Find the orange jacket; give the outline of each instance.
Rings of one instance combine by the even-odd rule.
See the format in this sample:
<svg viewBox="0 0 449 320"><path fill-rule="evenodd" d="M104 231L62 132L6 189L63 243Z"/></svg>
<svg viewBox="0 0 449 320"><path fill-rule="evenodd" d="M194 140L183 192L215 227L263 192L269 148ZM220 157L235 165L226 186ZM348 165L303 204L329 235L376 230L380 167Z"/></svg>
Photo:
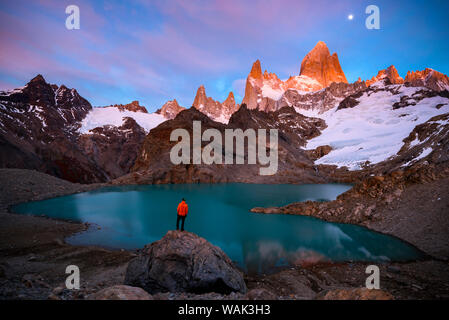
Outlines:
<svg viewBox="0 0 449 320"><path fill-rule="evenodd" d="M177 208L177 212L179 216L186 216L188 212L188 206L186 202L184 201L180 202Z"/></svg>

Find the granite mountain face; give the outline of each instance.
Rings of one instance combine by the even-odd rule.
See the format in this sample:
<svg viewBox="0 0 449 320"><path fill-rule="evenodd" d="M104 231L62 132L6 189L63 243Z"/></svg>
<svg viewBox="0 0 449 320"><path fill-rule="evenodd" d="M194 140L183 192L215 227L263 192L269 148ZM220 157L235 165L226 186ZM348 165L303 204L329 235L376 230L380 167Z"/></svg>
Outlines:
<svg viewBox="0 0 449 320"><path fill-rule="evenodd" d="M336 53L332 55L324 42L319 42L302 60L300 74L282 80L274 73L262 72L261 62L257 60L253 65L246 81L245 95L240 105L231 91L223 103L207 95L204 85L199 86L191 108L181 107L176 99L170 100L152 114L137 101L103 107L94 107L74 89L47 83L40 74L21 88L0 92L0 167L28 168L48 173L74 182L155 183L206 182L296 182L355 181L364 175L388 171L421 163L439 163L448 157L447 141L449 104L449 77L429 67L421 71L410 71L402 78L394 66L379 71L377 75L368 80L348 83ZM279 129L279 172L273 177L260 177L257 173L259 165L172 165L167 157L174 142L170 142L170 131L182 127L191 133L193 120L201 120L203 130L214 128L222 132L227 129Z"/></svg>
<svg viewBox="0 0 449 320"><path fill-rule="evenodd" d="M54 175L73 182L89 183L96 182L104 182L128 172L132 164L145 134L142 128L132 119L126 120L123 126L116 128L106 126L97 128L84 134L79 131L82 126L82 122L93 109L90 103L79 95L77 91L66 87L48 84L42 76L38 75L22 88L6 92L0 92L0 141L2 150L0 160L0 167L26 168L33 169Z"/></svg>

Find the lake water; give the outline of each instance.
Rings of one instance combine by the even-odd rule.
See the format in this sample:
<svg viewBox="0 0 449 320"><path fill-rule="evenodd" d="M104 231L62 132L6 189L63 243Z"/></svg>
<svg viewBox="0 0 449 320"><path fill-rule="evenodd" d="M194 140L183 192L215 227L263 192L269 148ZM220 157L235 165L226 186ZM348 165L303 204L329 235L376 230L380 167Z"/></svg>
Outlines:
<svg viewBox="0 0 449 320"><path fill-rule="evenodd" d="M360 226L330 223L309 217L275 214L259 214L248 212L254 207L280 206L299 201L312 200L326 201L335 199L338 195L349 189L349 185L335 184L313 185L212 184L183 184L179 185L154 185L109 187L94 191L40 201L20 204L13 207L13 211L17 213L39 215L85 222L89 222L95 224L88 231L76 234L66 239L67 243L83 245L98 245L111 248L135 249L160 239L169 230L175 229L176 221L176 207L184 196L189 206L189 212L184 229L195 233L221 248L234 261L247 271L267 272L274 267L319 261L370 261L379 262L392 260L399 261L419 259L421 255L415 248L395 238L374 232Z"/></svg>

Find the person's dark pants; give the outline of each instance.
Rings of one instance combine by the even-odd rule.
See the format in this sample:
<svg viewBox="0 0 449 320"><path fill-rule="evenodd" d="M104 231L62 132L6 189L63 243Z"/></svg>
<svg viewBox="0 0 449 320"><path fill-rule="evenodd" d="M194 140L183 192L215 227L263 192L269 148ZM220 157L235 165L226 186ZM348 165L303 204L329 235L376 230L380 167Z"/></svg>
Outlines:
<svg viewBox="0 0 449 320"><path fill-rule="evenodd" d="M186 217L187 216L182 216L178 215L177 218L176 226L176 230L179 230L179 221L181 220L182 222L181 227L181 231L184 231L184 224Z"/></svg>

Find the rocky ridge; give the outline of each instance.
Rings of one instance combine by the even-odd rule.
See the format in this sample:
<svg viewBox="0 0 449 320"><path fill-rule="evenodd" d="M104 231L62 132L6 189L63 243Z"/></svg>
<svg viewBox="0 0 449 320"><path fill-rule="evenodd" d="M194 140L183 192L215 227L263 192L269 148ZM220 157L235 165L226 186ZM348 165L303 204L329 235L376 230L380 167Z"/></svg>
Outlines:
<svg viewBox="0 0 449 320"><path fill-rule="evenodd" d="M121 111L127 110L133 112L137 112L148 113L146 107L140 105L139 102L140 101L132 101L131 103L123 105L124 104L118 104L107 106L108 107L113 107L118 109Z"/></svg>
<svg viewBox="0 0 449 320"><path fill-rule="evenodd" d="M160 114L165 118L169 120L174 119L178 113L185 109L185 108L179 105L176 99L167 102L159 109L155 112L159 114Z"/></svg>
<svg viewBox="0 0 449 320"><path fill-rule="evenodd" d="M240 109L232 115L227 125L213 121L193 107L178 114L177 118L165 122L152 130L145 139L141 152L136 161L131 173L112 182L116 184L172 183L213 182L251 182L258 181L262 182L299 181L324 181L321 177L317 176L312 162L301 148L307 140L318 135L325 125L322 120L303 116L290 107L286 107L271 113L255 110L250 110L243 104ZM248 164L246 149L243 164L220 164L191 164L184 164L174 165L170 160L170 151L177 142L170 140L170 133L177 128L187 129L191 137L193 128L193 121L201 121L201 132L211 128L219 130L222 134L223 140L225 129L262 129L271 128L279 130L278 173L273 176L263 176L259 175L260 164ZM202 142L203 149L209 142ZM224 146L224 140L220 145Z"/></svg>
<svg viewBox="0 0 449 320"><path fill-rule="evenodd" d="M139 256L130 261L126 271L125 284L140 287L152 294L162 292L187 292L200 293L215 292L225 294L233 292L245 293L247 289L242 274L221 249L211 244L206 240L190 232L169 231L162 239L145 246Z"/></svg>
<svg viewBox="0 0 449 320"><path fill-rule="evenodd" d="M244 103L251 109L257 108L263 111L274 111L282 107L276 102L284 98L284 106L286 99L284 97L287 91L294 92L299 95L309 92L316 92L334 83L347 83L346 78L341 68L336 54L331 55L325 43L320 41L304 58L301 64L301 70L299 76L292 76L285 81L280 80L277 75L266 71L262 74L260 61L258 60L254 63L246 81L245 95L242 102Z"/></svg>
<svg viewBox="0 0 449 320"><path fill-rule="evenodd" d="M63 85L59 86L48 84L42 76L38 75L22 88L6 92L0 92L0 143L2 150L0 157L0 167L6 167L35 169L74 182L88 183L103 182L129 172L129 168L134 164L134 160L145 134L142 129L134 120L128 119L119 127L111 126L95 128L90 132L82 135L79 131L82 121L93 109L89 102L80 96L75 89L70 89ZM139 113L146 113L146 108L139 106L137 101L126 106L118 105L118 109L128 110L132 109ZM111 159L117 160L111 163Z"/></svg>
<svg viewBox="0 0 449 320"><path fill-rule="evenodd" d="M234 112L239 108L235 101L234 96L232 92L230 92L226 100L222 103L219 102L206 95L205 87L202 84L198 89L192 106L206 115L215 121L226 123Z"/></svg>

